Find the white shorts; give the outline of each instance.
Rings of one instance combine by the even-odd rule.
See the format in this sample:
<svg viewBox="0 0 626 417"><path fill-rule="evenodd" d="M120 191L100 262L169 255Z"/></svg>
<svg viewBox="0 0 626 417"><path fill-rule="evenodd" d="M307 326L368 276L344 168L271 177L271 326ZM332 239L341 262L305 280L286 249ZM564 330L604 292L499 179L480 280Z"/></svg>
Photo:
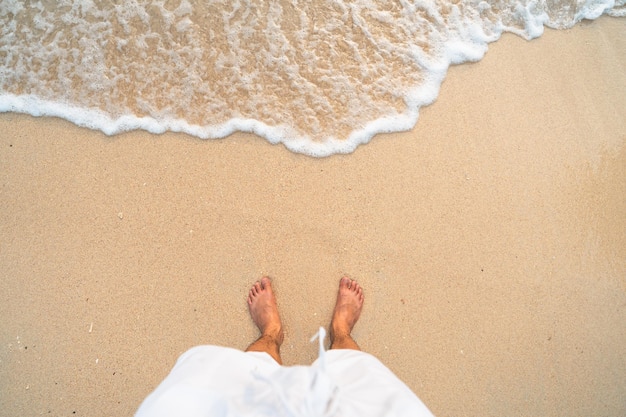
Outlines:
<svg viewBox="0 0 626 417"><path fill-rule="evenodd" d="M177 416L210 416L214 417L265 416L279 417L314 416L364 417L369 416L433 416L414 393L374 356L360 351L344 349L325 351L320 348L320 357L310 366L280 366L269 354L262 352L244 352L230 348L214 346L198 346L181 355L171 372L155 391L146 398L137 412L136 417Z"/></svg>

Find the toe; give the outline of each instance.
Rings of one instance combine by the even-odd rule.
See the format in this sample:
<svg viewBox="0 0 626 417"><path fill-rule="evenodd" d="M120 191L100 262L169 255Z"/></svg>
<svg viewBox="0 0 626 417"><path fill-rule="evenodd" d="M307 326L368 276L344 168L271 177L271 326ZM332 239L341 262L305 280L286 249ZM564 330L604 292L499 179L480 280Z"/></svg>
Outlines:
<svg viewBox="0 0 626 417"><path fill-rule="evenodd" d="M271 281L269 277L265 276L261 279L260 284L263 289L272 287L271 286Z"/></svg>
<svg viewBox="0 0 626 417"><path fill-rule="evenodd" d="M350 288L350 285L351 281L347 276L343 276L345 277L342 277L340 283L340 287L349 288Z"/></svg>

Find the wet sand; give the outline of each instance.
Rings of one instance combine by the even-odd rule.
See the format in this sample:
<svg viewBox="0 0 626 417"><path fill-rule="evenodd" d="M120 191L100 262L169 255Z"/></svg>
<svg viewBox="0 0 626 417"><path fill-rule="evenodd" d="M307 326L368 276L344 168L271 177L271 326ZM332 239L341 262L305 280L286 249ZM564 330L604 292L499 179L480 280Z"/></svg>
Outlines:
<svg viewBox="0 0 626 417"><path fill-rule="evenodd" d="M602 18L567 31L550 31L531 43L509 34L492 46L482 62L451 68L436 104L422 110L418 124L412 132L379 136L353 153L318 160L295 154L254 136L240 133L220 141L203 141L180 134L153 135L140 131L111 137L55 119L0 113L0 286L0 415L109 416L131 415L149 392L165 377L180 354L199 343L245 348L257 335L244 304L249 286L264 273L273 277L286 332L282 354L286 365L309 363L316 357L316 346L307 341L319 327L328 325L340 275L348 273L365 287L366 302L353 336L365 351L375 354L409 385L437 416L626 416L626 117L626 29L623 19Z"/></svg>

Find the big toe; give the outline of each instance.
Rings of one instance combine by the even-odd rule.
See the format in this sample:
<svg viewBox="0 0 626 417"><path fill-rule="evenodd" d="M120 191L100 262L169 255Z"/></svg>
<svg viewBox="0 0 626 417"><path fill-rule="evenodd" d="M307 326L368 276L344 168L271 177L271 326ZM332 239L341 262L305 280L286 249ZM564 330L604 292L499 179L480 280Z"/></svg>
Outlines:
<svg viewBox="0 0 626 417"><path fill-rule="evenodd" d="M271 281L269 277L265 276L261 279L261 281L260 282L263 289L267 289L271 288Z"/></svg>
<svg viewBox="0 0 626 417"><path fill-rule="evenodd" d="M340 283L340 287L342 287L348 289L349 289L351 284L351 280L349 277L345 276L341 278Z"/></svg>

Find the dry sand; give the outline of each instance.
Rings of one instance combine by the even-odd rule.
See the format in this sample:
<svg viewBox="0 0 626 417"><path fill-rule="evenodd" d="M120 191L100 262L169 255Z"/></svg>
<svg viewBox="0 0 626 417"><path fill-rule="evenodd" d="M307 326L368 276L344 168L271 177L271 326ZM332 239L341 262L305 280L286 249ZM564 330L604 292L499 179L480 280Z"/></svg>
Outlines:
<svg viewBox="0 0 626 417"><path fill-rule="evenodd" d="M155 136L139 131L110 138L57 119L39 119L13 114L0 114L0 283L0 415L5 416L130 416L146 395L165 377L180 353L197 344L218 344L244 349L257 335L244 304L248 286L264 273L273 276L287 335L282 354L287 365L311 362L317 350L307 339L329 321L339 277L346 272L360 281L367 291L364 312L353 334L363 349L377 355L439 416L625 416L626 412L626 36L624 20L602 18L567 31L550 31L531 43L509 34L493 45L483 62L452 68L436 103L423 111L417 127L409 133L380 136L350 155L316 159L294 154L251 135L237 134L221 141L201 141L178 133Z"/></svg>

